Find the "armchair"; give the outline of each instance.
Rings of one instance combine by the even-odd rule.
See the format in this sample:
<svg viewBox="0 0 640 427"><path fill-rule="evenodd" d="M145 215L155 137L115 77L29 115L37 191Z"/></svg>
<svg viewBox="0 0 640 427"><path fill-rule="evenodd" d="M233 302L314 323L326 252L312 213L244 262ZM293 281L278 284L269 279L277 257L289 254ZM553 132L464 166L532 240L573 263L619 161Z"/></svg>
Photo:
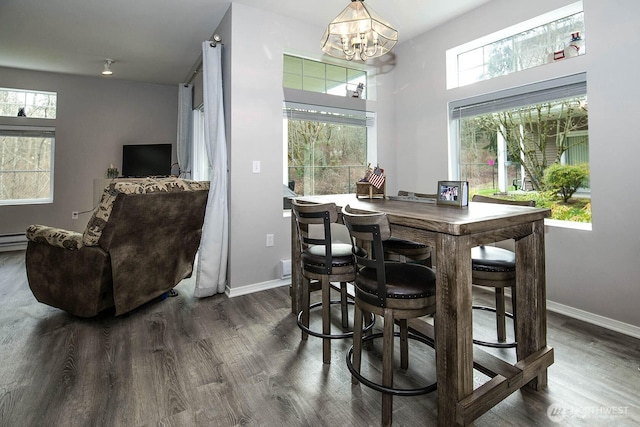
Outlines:
<svg viewBox="0 0 640 427"><path fill-rule="evenodd" d="M83 234L40 225L30 225L27 230L26 270L30 289L38 301L63 310L80 317L91 317L108 308L115 306L115 316L126 313L167 292L192 273L194 258L199 246L209 187L209 183L173 178L146 178L142 179L115 179L106 188Z"/></svg>

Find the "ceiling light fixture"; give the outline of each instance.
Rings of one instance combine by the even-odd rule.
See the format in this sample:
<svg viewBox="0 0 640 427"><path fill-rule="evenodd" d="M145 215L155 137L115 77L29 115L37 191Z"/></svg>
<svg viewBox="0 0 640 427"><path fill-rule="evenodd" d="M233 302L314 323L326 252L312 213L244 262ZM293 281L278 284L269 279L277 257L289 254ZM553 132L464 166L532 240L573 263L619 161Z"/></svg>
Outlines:
<svg viewBox="0 0 640 427"><path fill-rule="evenodd" d="M392 26L382 19L369 7L364 4L364 0L351 0L350 4L330 23L322 37L321 46L323 51L332 56L349 60L355 58L365 61L370 58L378 57L387 53L394 47L398 40L398 33Z"/></svg>
<svg viewBox="0 0 640 427"><path fill-rule="evenodd" d="M110 59L106 59L105 61L104 68L101 74L105 76L109 76L113 74L113 73L110 67L115 61Z"/></svg>

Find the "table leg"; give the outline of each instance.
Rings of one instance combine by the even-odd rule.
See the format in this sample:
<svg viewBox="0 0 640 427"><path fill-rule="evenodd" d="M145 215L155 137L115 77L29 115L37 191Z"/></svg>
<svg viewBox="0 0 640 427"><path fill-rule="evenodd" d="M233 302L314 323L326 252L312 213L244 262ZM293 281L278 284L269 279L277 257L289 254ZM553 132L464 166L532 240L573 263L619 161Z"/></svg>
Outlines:
<svg viewBox="0 0 640 427"><path fill-rule="evenodd" d="M547 322L546 311L545 255L544 246L544 221L540 220L532 223L532 233L516 241L516 287L517 291L516 308L516 320L517 360L522 360L546 346L546 326ZM546 369L528 384L533 388L539 390L547 386L547 371Z"/></svg>
<svg viewBox="0 0 640 427"><path fill-rule="evenodd" d="M459 418L456 410L458 402L473 392L473 355L472 332L472 296L471 273L471 243L468 236L457 236L438 234L436 240L437 282L436 297L435 332L438 396L438 426L463 425L466 421Z"/></svg>

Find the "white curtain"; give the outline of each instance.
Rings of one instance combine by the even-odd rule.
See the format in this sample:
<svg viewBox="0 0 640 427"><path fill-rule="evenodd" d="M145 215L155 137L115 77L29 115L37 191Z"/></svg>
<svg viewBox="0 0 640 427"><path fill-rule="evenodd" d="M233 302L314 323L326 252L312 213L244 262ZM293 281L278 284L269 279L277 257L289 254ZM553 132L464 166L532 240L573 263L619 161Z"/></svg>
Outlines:
<svg viewBox="0 0 640 427"><path fill-rule="evenodd" d="M205 144L204 127L204 112L202 108L193 110L193 121L192 136L193 146L191 166L191 177L195 180L201 181L210 179L211 170Z"/></svg>
<svg viewBox="0 0 640 427"><path fill-rule="evenodd" d="M227 178L228 164L224 120L221 56L222 46L212 47L210 41L202 42L203 58L203 87L205 138L205 144L211 168L210 181L210 188L205 216L199 253L194 296L199 297L205 297L225 292L227 277L228 241L228 217Z"/></svg>
<svg viewBox="0 0 640 427"><path fill-rule="evenodd" d="M178 91L178 111L177 134L177 155L178 165L180 172L180 176L184 178L191 178L192 160L191 154L192 150L192 105L192 84L180 83Z"/></svg>

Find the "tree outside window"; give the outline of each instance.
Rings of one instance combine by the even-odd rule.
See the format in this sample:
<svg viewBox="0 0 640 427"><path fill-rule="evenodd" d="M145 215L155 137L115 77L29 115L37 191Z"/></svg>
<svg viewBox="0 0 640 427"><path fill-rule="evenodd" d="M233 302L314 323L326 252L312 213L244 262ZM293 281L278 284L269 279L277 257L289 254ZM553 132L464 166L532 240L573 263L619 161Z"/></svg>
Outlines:
<svg viewBox="0 0 640 427"><path fill-rule="evenodd" d="M535 193L553 195L548 193L553 190L547 183L545 173L551 166L564 165L578 166L588 174L588 111L587 96L582 96L543 102L459 119L460 153L460 169L461 179L469 182L471 192L490 194L518 194L528 193L525 197L538 197ZM589 198L589 182L586 178L571 194ZM568 198L564 197L564 203L568 203Z"/></svg>
<svg viewBox="0 0 640 427"><path fill-rule="evenodd" d="M47 202L52 200L52 158L54 139L53 132L14 130L0 129L0 204L15 204Z"/></svg>
<svg viewBox="0 0 640 427"><path fill-rule="evenodd" d="M288 134L288 178L293 187L293 191L298 195L313 195L355 193L355 183L363 177L366 170L367 132L366 126L360 126L308 120L301 120L289 119L287 124Z"/></svg>

